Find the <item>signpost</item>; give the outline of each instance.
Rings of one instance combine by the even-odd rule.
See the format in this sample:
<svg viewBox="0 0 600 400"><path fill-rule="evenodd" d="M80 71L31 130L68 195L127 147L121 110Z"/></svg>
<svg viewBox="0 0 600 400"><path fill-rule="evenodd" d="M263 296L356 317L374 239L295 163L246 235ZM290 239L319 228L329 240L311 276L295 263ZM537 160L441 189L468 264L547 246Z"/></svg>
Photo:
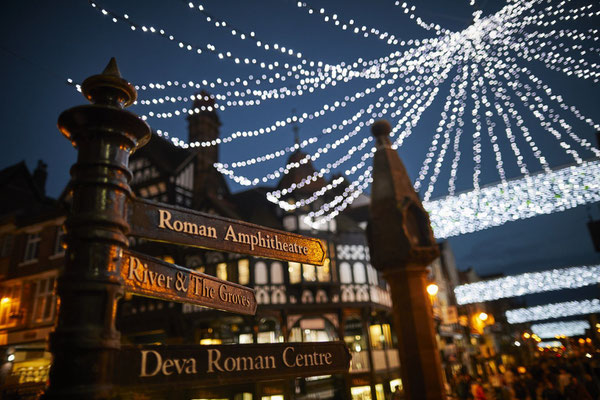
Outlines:
<svg viewBox="0 0 600 400"><path fill-rule="evenodd" d="M131 178L128 163L130 154L150 139L150 128L139 117L122 109L133 103L137 96L135 88L121 77L115 61L111 60L103 73L88 78L82 84L82 93L94 104L71 108L59 116L59 128L78 150L78 159L72 170L72 208L66 223L68 230L66 264L57 286L61 302L57 325L49 343L54 359L50 374L50 384L44 399L84 398L109 399L132 388L137 392L148 386L159 391L170 385L191 387L348 372L351 355L343 342L319 343L287 343L210 346L120 346L120 334L115 326L117 303L124 289L138 295L193 304L248 315L256 314L257 302L252 289L178 266L128 249L127 235L182 245L323 266L326 257L324 244L321 240L173 206L134 198L128 183Z"/></svg>
<svg viewBox="0 0 600 400"><path fill-rule="evenodd" d="M126 291L139 295L172 301L187 303L248 315L254 315L257 307L254 290L237 284L222 280L212 276L191 270L139 253L127 250L124 254L121 270L121 276L124 281Z"/></svg>
<svg viewBox="0 0 600 400"><path fill-rule="evenodd" d="M348 349L343 341L335 342L249 344L239 345L214 345L192 346L180 345L160 346L152 345L123 347L118 358L118 367L114 372L114 380L127 390L133 386L149 386L171 384L187 386L202 386L219 384L246 383L261 380L270 380L304 376L326 375L347 372L351 357Z"/></svg>
<svg viewBox="0 0 600 400"><path fill-rule="evenodd" d="M129 206L128 221L131 229L130 235L142 237L147 239L215 250L247 254L255 256L316 265L323 265L325 258L325 247L321 240L240 221L230 219L170 205L139 199L134 199Z"/></svg>

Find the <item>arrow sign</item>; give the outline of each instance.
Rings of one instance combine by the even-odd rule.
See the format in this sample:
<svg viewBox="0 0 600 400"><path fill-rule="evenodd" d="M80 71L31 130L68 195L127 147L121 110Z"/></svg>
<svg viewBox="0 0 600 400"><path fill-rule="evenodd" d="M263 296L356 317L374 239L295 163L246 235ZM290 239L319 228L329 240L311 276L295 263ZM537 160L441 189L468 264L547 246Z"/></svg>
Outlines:
<svg viewBox="0 0 600 400"><path fill-rule="evenodd" d="M322 265L326 256L324 243L319 239L298 235L244 222L207 214L187 209L140 199L134 199L129 206L128 221L131 230L130 235L142 237L147 239L222 251L240 253L286 261L291 261L316 265Z"/></svg>
<svg viewBox="0 0 600 400"><path fill-rule="evenodd" d="M180 345L158 346L154 345L136 346L124 346L118 354L115 372L115 381L123 385L137 385L145 387L156 384L171 384L197 386L210 386L234 383L254 382L258 380L271 380L292 377L327 375L337 373L344 373L348 371L351 357L348 349L344 342L286 343L228 345Z"/></svg>
<svg viewBox="0 0 600 400"><path fill-rule="evenodd" d="M167 300L193 304L226 311L249 315L255 315L257 306L254 290L240 285L222 280L215 277L191 270L136 252L125 250L121 267L121 276L124 281L126 290L139 295Z"/></svg>

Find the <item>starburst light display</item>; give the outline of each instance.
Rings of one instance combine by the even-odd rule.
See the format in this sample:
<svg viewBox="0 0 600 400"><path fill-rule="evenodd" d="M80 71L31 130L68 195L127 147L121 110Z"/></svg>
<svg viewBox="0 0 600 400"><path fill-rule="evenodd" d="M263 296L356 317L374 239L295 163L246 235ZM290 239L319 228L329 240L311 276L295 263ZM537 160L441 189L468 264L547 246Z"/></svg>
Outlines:
<svg viewBox="0 0 600 400"><path fill-rule="evenodd" d="M317 170L287 187L269 191L266 198L289 212L309 208L304 221L316 229L337 216L368 190L372 180L371 159L374 153L374 141L368 129L376 119L387 118L392 124L391 142L400 152L413 135L429 142L414 184L429 212L436 237L444 238L501 225L506 222L556 212L600 200L599 150L590 140L600 126L548 84L545 72L598 85L600 74L598 51L600 5L595 2L534 0L509 0L497 10L486 14L474 6L470 25L456 32L419 16L417 7L401 0L394 3L399 18L409 18L429 36L425 38L406 39L398 32L389 32L299 0L296 11L310 14L331 28L346 32L350 39L376 40L390 46L390 51L376 58L336 63L309 58L306 50L264 40L254 30L232 24L227 18L213 15L206 3L196 1L180 4L217 31L253 46L257 54L253 58L236 53L235 49L175 34L166 26L154 26L137 19L134 9L116 12L93 0L91 7L116 24L124 24L137 34L150 35L169 42L184 52L215 58L248 68L248 74L207 80L197 76L188 81L168 80L140 85L138 107L159 135L170 139L175 146L195 148L209 147L278 134L307 122L322 124L320 131L289 146L273 149L249 145L256 153L242 159L214 165L225 176L242 187L275 183L285 174L313 162ZM268 107L271 103L333 90L346 92L327 102L315 100L312 107L292 116L276 116L259 126L225 133L215 140L189 143L160 127L163 120L209 111L224 111L245 107ZM210 92L215 104L189 108L189 102L199 98L198 90ZM425 115L438 115L437 127L433 132L421 129ZM560 151L570 165L566 167L551 160L550 153ZM302 159L283 163L285 156L302 149ZM305 189L324 177L327 183L307 194ZM460 179L471 182L466 191Z"/></svg>

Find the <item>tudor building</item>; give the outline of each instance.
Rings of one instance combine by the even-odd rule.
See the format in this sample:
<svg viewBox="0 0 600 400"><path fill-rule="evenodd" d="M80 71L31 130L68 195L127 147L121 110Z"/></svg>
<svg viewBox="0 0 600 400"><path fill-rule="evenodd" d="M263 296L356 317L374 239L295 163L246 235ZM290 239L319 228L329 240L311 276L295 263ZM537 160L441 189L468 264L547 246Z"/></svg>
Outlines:
<svg viewBox="0 0 600 400"><path fill-rule="evenodd" d="M387 285L369 262L369 253L364 233L368 202L366 197L357 199L352 210L337 217L319 230L313 230L303 219L310 210L309 205L288 213L267 200L265 195L269 190L286 188L315 171L310 162L302 163L281 178L276 188L260 187L232 194L223 177L212 165L218 161L218 146L183 149L154 134L149 143L131 156L130 167L134 174L131 187L138 196L275 228L323 238L327 244L328 256L322 267L196 249L138 240L133 247L138 250L217 277L254 288L259 306L255 317L239 316L196 306L171 303L140 297L130 297L122 303L118 327L128 343L193 343L197 344L262 343L289 341L320 341L345 340L352 354L350 373L341 376L301 378L288 382L272 382L216 388L193 394L211 398L247 398L252 393L259 399L298 398L331 398L384 399L399 382L399 362L391 326L391 304ZM215 140L219 135L220 117L213 111L202 111L188 117L190 142ZM321 177L287 196L292 200L304 199L328 183ZM215 102L204 92L194 103L192 109L209 110ZM307 154L297 151L290 155L288 162L300 162Z"/></svg>
<svg viewBox="0 0 600 400"><path fill-rule="evenodd" d="M280 179L276 188L260 187L232 194L224 178L212 165L218 160L218 146L183 149L153 133L151 141L131 156L130 165L133 175L130 185L137 196L323 239L327 245L327 259L322 267L191 248L130 238L130 246L135 250L233 282L254 288L259 307L255 316L243 316L190 305L128 295L119 303L117 322L124 343L135 344L159 343L164 344L259 343L344 340L351 352L351 368L347 374L211 388L187 392L189 398L249 399L316 398L384 399L396 385L400 385L399 360L391 322L391 303L387 284L370 264L364 229L368 215L368 197L359 197L351 207L316 231L304 221L310 205L288 213L265 199L267 191L286 188L314 172L311 162L301 164ZM54 290L55 279L64 262L63 234L64 210L60 203L69 199L69 189L65 190L60 202L47 198L43 193L44 169L43 164L31 175L23 163L0 171L2 215L0 222L0 351L0 382L5 394L34 395L45 386L51 358L46 350L47 334L53 329L58 305ZM203 111L188 117L190 141L215 140L219 135L220 120L214 111ZM319 179L295 191L282 200L300 200L328 183ZM205 93L195 101L193 108L205 110L214 103ZM290 155L288 162L300 162L306 155L299 150ZM344 191L343 183L331 192L332 197ZM328 200L324 198L312 203L315 207Z"/></svg>

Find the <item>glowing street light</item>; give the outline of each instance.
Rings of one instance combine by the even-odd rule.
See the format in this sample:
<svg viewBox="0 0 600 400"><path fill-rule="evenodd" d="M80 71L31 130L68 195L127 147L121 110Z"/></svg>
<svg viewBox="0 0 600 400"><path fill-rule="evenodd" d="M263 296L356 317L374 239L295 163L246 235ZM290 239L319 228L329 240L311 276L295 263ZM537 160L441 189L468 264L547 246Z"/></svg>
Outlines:
<svg viewBox="0 0 600 400"><path fill-rule="evenodd" d="M434 283L430 283L426 288L427 292L430 296L434 296L438 293L439 289L438 285Z"/></svg>
<svg viewBox="0 0 600 400"><path fill-rule="evenodd" d="M481 312L478 316L479 319L484 322L487 320L488 320L489 316L487 313L483 312Z"/></svg>

